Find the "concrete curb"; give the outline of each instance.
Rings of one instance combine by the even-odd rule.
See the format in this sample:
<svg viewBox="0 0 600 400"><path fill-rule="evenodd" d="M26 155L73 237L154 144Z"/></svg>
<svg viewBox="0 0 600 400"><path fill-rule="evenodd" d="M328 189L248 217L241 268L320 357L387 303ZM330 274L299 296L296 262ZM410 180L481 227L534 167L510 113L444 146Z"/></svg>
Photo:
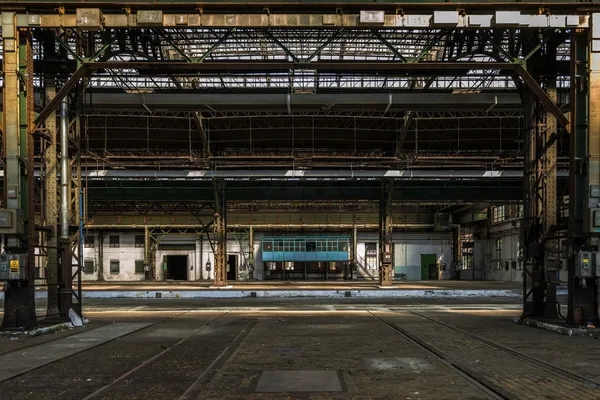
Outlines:
<svg viewBox="0 0 600 400"><path fill-rule="evenodd" d="M45 334L55 333L74 328L73 324L70 322L66 322L44 327L40 327L29 330L7 331L0 332L0 337L7 338L33 337Z"/></svg>
<svg viewBox="0 0 600 400"><path fill-rule="evenodd" d="M519 317L515 317L514 322L534 327L539 328L558 333L563 335L583 337L584 336L588 336L597 338L600 337L600 329L592 329L573 327L568 327L552 323L537 320L528 318L520 319Z"/></svg>

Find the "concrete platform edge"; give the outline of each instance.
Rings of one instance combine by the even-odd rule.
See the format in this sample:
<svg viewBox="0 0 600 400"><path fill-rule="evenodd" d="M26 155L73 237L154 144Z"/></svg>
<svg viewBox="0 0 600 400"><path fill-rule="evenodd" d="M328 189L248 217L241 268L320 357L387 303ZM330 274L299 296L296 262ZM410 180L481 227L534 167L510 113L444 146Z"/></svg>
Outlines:
<svg viewBox="0 0 600 400"><path fill-rule="evenodd" d="M84 298L225 298L263 297L268 298L342 298L346 297L365 298L462 298L485 297L518 297L522 296L521 290L406 290L390 289L382 290L378 289L366 290L251 290L220 289L216 290L174 290L170 291L150 290L146 291L136 290L98 290L82 292ZM42 299L46 298L46 292L37 292L35 298ZM4 299L1 293L0 299Z"/></svg>
<svg viewBox="0 0 600 400"><path fill-rule="evenodd" d="M521 297L523 292L519 289L447 289L429 290L407 289L338 289L324 290L312 289L308 290L300 289L280 289L258 290L224 289L180 290L83 290L82 295L86 298L238 298L253 297L276 298L342 298L346 297L367 298L466 298L489 297ZM39 291L35 293L37 299L46 299L46 291ZM558 295L566 295L566 290L559 290ZM0 300L4 300L4 293L0 291Z"/></svg>

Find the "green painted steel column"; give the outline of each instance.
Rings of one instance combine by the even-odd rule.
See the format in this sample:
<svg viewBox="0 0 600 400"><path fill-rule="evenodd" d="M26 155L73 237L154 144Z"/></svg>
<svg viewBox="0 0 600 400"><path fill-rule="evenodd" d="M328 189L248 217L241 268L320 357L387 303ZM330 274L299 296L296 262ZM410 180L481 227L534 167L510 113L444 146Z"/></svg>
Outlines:
<svg viewBox="0 0 600 400"><path fill-rule="evenodd" d="M589 322L598 324L598 287L595 279L578 278L577 273L577 262L578 252L586 245L597 243L598 238L591 235L589 200L589 185L600 185L599 165L600 147L600 82L600 52L593 52L590 46L590 38L600 43L600 34L589 33L583 30L573 32L571 40L571 71L570 94L571 116L570 149L568 238L569 245L568 264L568 303L567 322L576 325L583 325ZM600 14L594 14L592 18L592 32L594 26L600 29Z"/></svg>
<svg viewBox="0 0 600 400"><path fill-rule="evenodd" d="M20 32L16 26L16 14L12 12L2 12L3 62L4 83L3 90L3 142L5 162L5 206L20 213L24 223L25 234L7 235L6 251L10 253L20 254L27 253L28 257L26 264L20 266L22 279L6 281L5 288L4 314L1 328L9 329L30 327L36 324L34 283L35 271L35 260L34 245L35 239L34 208L33 197L28 203L28 196L33 196L34 146L30 130L33 120L33 54L31 32L24 30ZM22 170L21 161L26 167Z"/></svg>

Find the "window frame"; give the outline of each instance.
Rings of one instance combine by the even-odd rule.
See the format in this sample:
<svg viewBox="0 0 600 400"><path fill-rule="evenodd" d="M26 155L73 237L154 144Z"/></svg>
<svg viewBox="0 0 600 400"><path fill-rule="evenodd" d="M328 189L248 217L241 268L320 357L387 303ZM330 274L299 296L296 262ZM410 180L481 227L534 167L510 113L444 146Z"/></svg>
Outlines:
<svg viewBox="0 0 600 400"><path fill-rule="evenodd" d="M495 247L496 265L496 269L500 270L501 269L503 268L502 257L502 247L503 243L502 242L502 238L497 238L495 241Z"/></svg>
<svg viewBox="0 0 600 400"><path fill-rule="evenodd" d="M145 239L144 235L135 235L134 238L134 242L135 248L144 248L145 246ZM141 237L141 242L137 239L140 239Z"/></svg>
<svg viewBox="0 0 600 400"><path fill-rule="evenodd" d="M95 260L91 259L84 259L84 266L83 271L84 275L90 275L94 274L95 270ZM88 265L91 264L91 272L88 272Z"/></svg>
<svg viewBox="0 0 600 400"><path fill-rule="evenodd" d="M134 263L134 273L137 274L143 274L146 272L145 269L145 263L143 259L139 260L135 260ZM138 268L141 264L141 270Z"/></svg>
<svg viewBox="0 0 600 400"><path fill-rule="evenodd" d="M109 262L109 271L110 275L119 275L120 273L120 260L112 259ZM117 272L114 272L113 269L113 264L116 264L118 269Z"/></svg>

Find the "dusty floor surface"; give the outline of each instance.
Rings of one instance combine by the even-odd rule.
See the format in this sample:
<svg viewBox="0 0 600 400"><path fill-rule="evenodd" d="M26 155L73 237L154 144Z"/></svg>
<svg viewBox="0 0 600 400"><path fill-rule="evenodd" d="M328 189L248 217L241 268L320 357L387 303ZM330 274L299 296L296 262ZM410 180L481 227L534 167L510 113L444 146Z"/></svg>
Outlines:
<svg viewBox="0 0 600 400"><path fill-rule="evenodd" d="M444 300L408 299L401 300L313 299L159 300L112 299L87 301L85 315L93 321L86 327L49 335L14 340L0 339L0 361L18 371L9 376L6 367L0 366L0 399L349 399L600 399L600 342L594 338L565 336L515 324L511 319L520 313L518 300L494 298ZM147 325L107 341L94 342L94 332L107 332L133 322ZM62 354L54 362L46 363L55 354Z"/></svg>

